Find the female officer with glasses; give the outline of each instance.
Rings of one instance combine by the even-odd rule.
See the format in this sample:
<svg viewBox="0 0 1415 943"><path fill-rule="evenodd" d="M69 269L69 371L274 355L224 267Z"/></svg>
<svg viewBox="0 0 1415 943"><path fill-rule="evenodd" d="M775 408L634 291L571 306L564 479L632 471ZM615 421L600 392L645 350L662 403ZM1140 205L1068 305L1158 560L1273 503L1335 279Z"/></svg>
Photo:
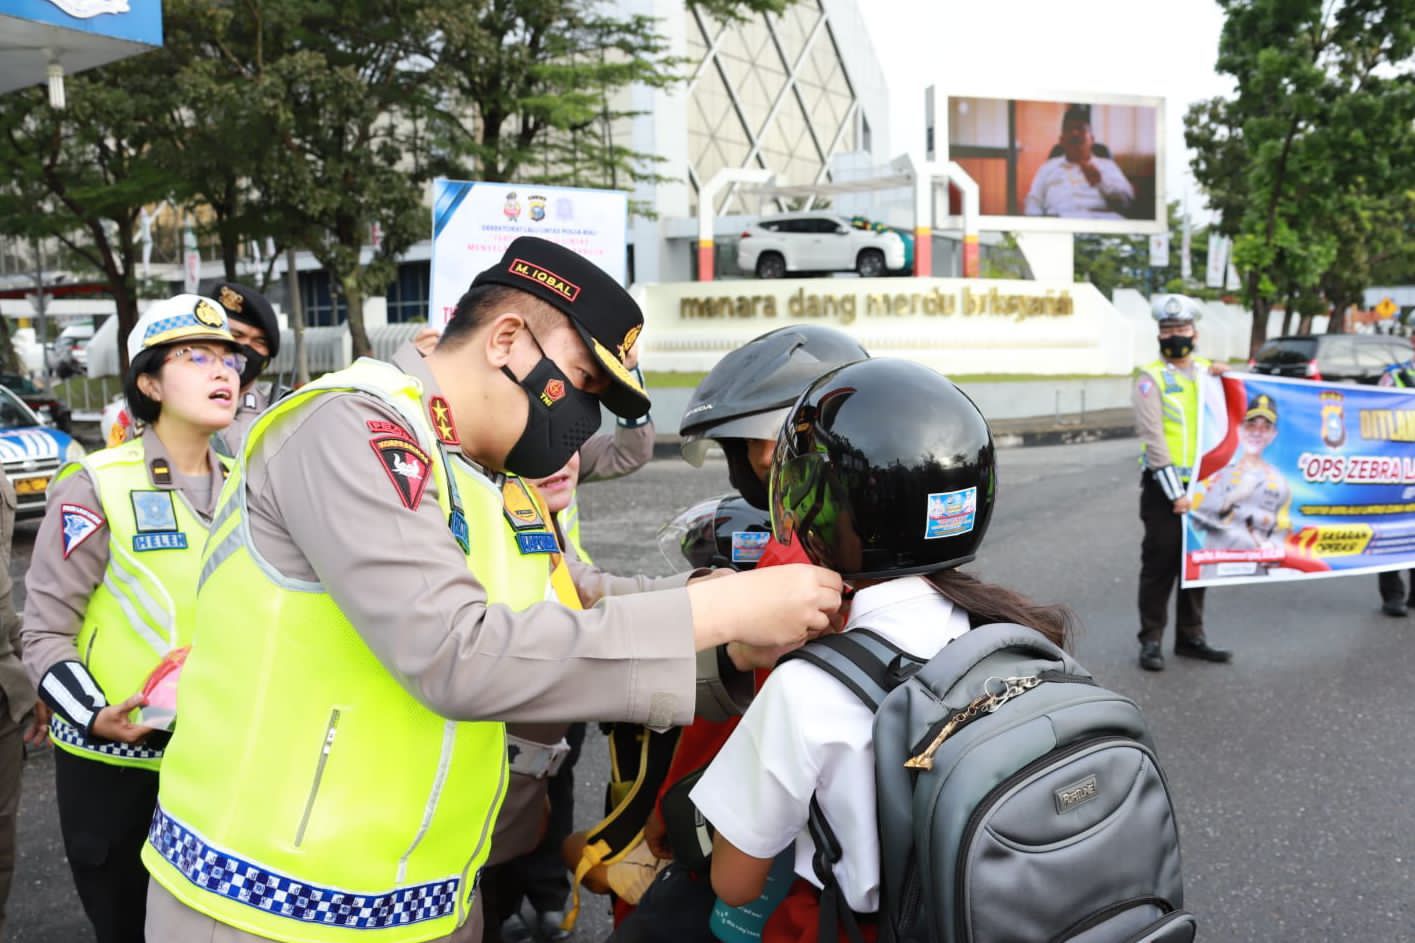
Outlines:
<svg viewBox="0 0 1415 943"><path fill-rule="evenodd" d="M156 803L159 766L168 734L144 725L139 714L145 682L166 654L189 641L201 551L226 470L209 442L234 416L245 357L237 351L222 308L210 299L187 293L151 306L129 335L125 395L135 416L147 425L141 437L61 467L50 489L47 514L37 534L28 576L23 628L24 660L42 699L54 713L49 730L55 745L56 790L65 847L79 896L100 943L143 940L147 873L139 857Z"/></svg>

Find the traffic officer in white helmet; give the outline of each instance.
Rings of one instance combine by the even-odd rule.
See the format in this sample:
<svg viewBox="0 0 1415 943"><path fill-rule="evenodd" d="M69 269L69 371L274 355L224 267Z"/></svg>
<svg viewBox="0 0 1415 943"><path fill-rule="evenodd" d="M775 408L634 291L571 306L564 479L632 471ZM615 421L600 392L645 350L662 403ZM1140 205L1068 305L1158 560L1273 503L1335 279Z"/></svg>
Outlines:
<svg viewBox="0 0 1415 943"><path fill-rule="evenodd" d="M1202 308L1194 299L1175 294L1157 297L1151 311L1157 323L1160 358L1138 371L1132 395L1142 452L1140 516L1144 527L1138 600L1140 619L1140 667L1153 672L1164 669L1162 646L1170 594L1181 573L1183 515L1191 508L1186 486L1198 459L1197 427L1200 405L1200 380L1204 373L1219 375L1227 368L1194 354ZM1204 589L1178 589L1174 654L1211 662L1229 662L1233 654L1210 645L1205 636L1203 616Z"/></svg>

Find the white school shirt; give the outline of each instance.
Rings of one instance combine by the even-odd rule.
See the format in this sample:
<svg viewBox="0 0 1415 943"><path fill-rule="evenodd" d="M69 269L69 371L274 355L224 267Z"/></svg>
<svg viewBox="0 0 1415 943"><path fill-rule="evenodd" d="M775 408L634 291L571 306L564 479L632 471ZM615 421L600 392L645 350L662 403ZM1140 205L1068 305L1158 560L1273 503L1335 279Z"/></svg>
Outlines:
<svg viewBox="0 0 1415 943"><path fill-rule="evenodd" d="M1078 165L1069 162L1062 156L1047 160L1037 171L1025 201L1024 214L1030 216L1109 219L1124 219L1120 209L1127 208L1135 197L1133 187L1117 164L1109 158L1093 157L1093 162L1100 173L1099 185L1092 185Z"/></svg>
<svg viewBox="0 0 1415 943"><path fill-rule="evenodd" d="M806 827L811 796L816 795L827 821L842 846L843 856L833 871L851 910L870 913L879 910L880 852L877 829L871 711L834 678L805 661L787 661L772 672L733 733L691 792L691 800L724 838L750 857L772 859L795 842L795 873L820 887L812 867L814 847ZM858 626L869 628L912 655L926 658L969 629L969 619L924 578L913 575L870 586L856 592L845 632Z"/></svg>

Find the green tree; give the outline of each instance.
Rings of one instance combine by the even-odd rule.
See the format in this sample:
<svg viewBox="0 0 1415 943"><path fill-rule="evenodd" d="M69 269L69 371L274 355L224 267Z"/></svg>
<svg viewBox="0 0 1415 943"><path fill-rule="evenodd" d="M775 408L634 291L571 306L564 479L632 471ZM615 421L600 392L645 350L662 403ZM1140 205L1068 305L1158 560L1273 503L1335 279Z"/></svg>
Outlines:
<svg viewBox="0 0 1415 943"><path fill-rule="evenodd" d="M1412 121L1415 117L1409 60L1415 44L1415 0L1351 0L1338 4L1316 0L1219 0L1227 15L1216 67L1237 80L1236 96L1197 103L1186 114L1186 140L1198 153L1193 170L1220 216L1219 231L1234 238L1234 262L1244 275L1244 295L1254 314L1251 343L1254 349L1265 340L1273 302L1285 299L1290 310L1310 311L1313 298L1324 297L1329 308L1349 294L1349 280L1328 281L1337 298L1320 295L1323 277L1348 263L1340 257L1353 240L1368 240L1372 232L1364 221L1379 217L1370 206L1409 186Z"/></svg>
<svg viewBox="0 0 1415 943"><path fill-rule="evenodd" d="M59 111L49 107L43 89L29 89L0 97L0 232L27 239L56 239L71 257L61 261L101 276L116 303L120 337L125 337L137 320L139 248L134 230L143 206L183 194L184 182L172 179L152 157L149 117L154 109L179 108L178 92L160 68L160 56L146 55L67 79L68 108ZM126 366L126 345L119 344L119 355Z"/></svg>

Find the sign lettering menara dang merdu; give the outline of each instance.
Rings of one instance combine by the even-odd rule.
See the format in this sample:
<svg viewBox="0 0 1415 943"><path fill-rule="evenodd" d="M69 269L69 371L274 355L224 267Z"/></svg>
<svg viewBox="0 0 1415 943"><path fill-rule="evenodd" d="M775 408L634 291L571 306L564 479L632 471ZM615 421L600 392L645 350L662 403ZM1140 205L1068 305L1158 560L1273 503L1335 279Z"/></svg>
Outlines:
<svg viewBox="0 0 1415 943"><path fill-rule="evenodd" d="M680 321L725 321L733 319L823 319L847 326L858 319L966 316L993 316L1020 321L1033 318L1065 318L1076 312L1070 291L1053 289L1020 292L982 286L897 288L892 285L887 289L847 287L817 290L801 287L785 292L744 287L738 294L684 295L678 299L677 312Z"/></svg>

